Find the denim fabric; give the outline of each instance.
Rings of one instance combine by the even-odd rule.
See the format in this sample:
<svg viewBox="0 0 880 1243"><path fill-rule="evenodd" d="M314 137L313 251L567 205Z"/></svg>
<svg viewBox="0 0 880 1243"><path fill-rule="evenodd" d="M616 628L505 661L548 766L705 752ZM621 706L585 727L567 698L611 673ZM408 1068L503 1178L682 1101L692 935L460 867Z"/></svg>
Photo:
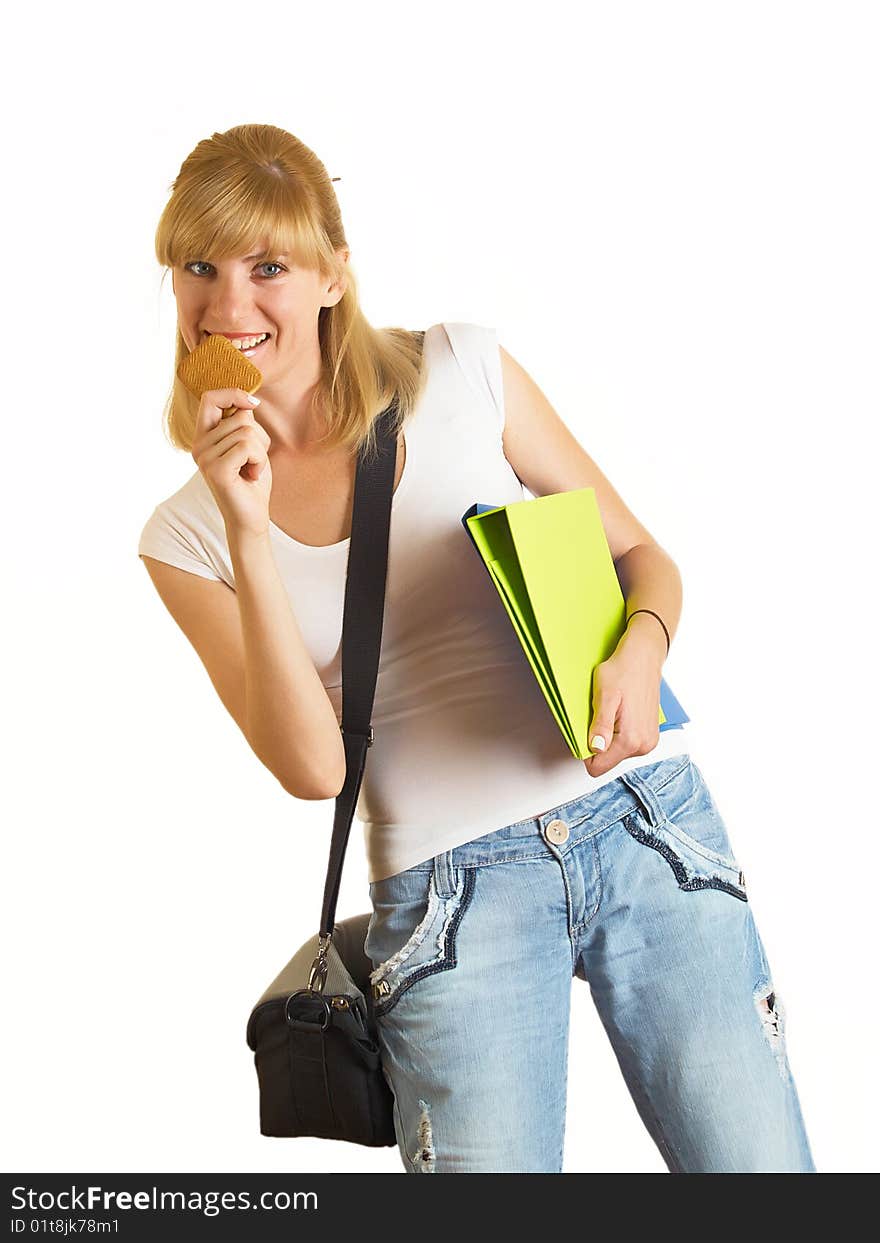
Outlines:
<svg viewBox="0 0 880 1243"><path fill-rule="evenodd" d="M370 885L372 913L364 948L373 965L372 990L385 1076L395 1097L395 1125L401 1157L407 1172L558 1172L562 1171L571 987L573 976L586 981L637 1109L670 1172L815 1172L785 1043L785 1018L727 829L700 770L686 753L632 769L599 789L531 818L511 824Z"/></svg>

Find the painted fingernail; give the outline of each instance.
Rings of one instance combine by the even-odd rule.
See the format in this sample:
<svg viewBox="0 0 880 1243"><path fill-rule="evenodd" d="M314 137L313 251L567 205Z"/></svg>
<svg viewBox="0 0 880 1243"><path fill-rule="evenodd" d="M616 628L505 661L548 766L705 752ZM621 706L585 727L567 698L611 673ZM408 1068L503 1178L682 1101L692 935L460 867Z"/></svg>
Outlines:
<svg viewBox="0 0 880 1243"><path fill-rule="evenodd" d="M606 744L604 737L600 735L594 735L591 741L591 745L594 750L604 751Z"/></svg>

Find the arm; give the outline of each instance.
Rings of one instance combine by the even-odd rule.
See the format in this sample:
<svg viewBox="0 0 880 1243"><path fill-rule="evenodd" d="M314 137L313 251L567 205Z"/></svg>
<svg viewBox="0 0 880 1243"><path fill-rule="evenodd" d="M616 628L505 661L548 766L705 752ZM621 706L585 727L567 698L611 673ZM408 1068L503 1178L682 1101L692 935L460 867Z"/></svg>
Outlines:
<svg viewBox="0 0 880 1243"><path fill-rule="evenodd" d="M535 497L593 486L604 529L626 601L627 617L635 608L650 608L662 616L672 640L680 618L682 597L681 579L677 566L630 509L608 479L565 424L534 380L504 348L500 347L505 415L503 450L517 476ZM645 657L654 656L661 666L666 655L666 640L661 626L650 614L639 614L629 623L620 644L629 649L644 649Z"/></svg>
<svg viewBox="0 0 880 1243"><path fill-rule="evenodd" d="M636 609L646 608L658 613L665 623L670 635L670 645L677 629L681 613L683 592L681 576L676 564L660 545L653 542L634 545L614 563L625 598L627 617ZM628 644L646 645L655 655L660 667L667 657L666 637L656 618L646 613L638 613L628 624L624 637Z"/></svg>
<svg viewBox="0 0 880 1243"><path fill-rule="evenodd" d="M594 488L601 519L626 603L627 617L635 608L649 608L661 615L672 639L681 613L682 587L678 567L631 510L561 419L536 383L513 357L500 348L505 414L503 450L517 476L535 497L586 487ZM662 665L666 656L666 637L656 617L640 612L629 623L611 657L595 668L593 683L593 709L590 740L591 749L601 751L584 761L590 775L599 776L628 756L648 753L659 741L658 713ZM605 742L593 743L598 734Z"/></svg>
<svg viewBox="0 0 880 1243"><path fill-rule="evenodd" d="M267 535L247 540L234 540L229 544L238 600L244 655L247 736L254 750L291 793L304 787L318 791L305 797L332 798L340 792L345 778L346 760L340 727L335 712L304 643L271 552Z"/></svg>
<svg viewBox="0 0 880 1243"><path fill-rule="evenodd" d="M344 780L345 762L342 738L332 705L307 652L266 540L247 547L230 544L237 590L149 556L141 557L165 606L197 652L216 691L258 758L273 774L288 793L303 800L335 798Z"/></svg>

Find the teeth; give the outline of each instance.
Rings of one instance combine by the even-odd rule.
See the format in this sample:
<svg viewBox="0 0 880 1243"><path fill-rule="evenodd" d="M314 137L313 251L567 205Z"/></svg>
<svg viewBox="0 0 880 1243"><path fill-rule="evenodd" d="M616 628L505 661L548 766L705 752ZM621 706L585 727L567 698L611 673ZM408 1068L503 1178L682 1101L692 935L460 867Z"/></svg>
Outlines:
<svg viewBox="0 0 880 1243"><path fill-rule="evenodd" d="M231 339L227 338L233 346L241 351L252 347L268 338L269 334L265 333L255 337L236 339Z"/></svg>

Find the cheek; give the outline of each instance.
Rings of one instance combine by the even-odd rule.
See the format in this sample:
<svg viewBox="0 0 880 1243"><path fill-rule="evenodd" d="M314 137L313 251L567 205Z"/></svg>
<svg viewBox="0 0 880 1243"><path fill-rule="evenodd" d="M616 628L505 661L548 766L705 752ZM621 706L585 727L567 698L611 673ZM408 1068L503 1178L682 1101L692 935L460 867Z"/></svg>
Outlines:
<svg viewBox="0 0 880 1243"><path fill-rule="evenodd" d="M185 327L179 324L179 330L186 346L190 352L196 348L200 338L197 330L192 328Z"/></svg>

